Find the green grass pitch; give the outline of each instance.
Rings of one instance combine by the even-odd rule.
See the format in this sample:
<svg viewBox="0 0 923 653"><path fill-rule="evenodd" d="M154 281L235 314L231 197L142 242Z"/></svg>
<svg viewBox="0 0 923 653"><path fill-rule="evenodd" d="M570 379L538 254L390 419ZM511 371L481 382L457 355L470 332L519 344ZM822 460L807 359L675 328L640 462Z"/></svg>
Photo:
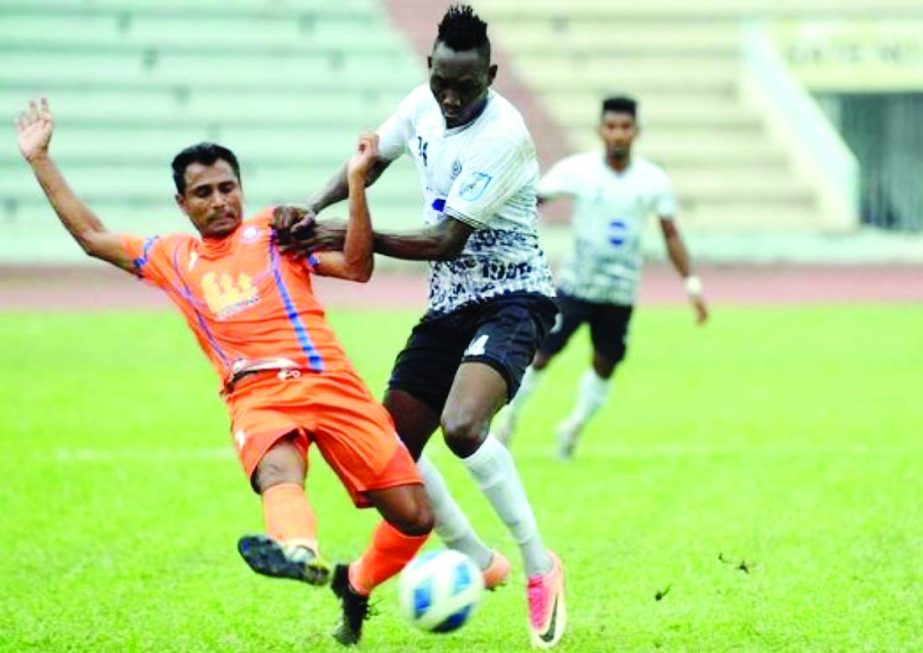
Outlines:
<svg viewBox="0 0 923 653"><path fill-rule="evenodd" d="M610 402L589 429L573 463L561 465L553 456L553 426L568 411L589 350L584 332L555 364L525 413L513 449L547 543L562 554L568 574L569 630L561 651L923 651L923 309L918 307L718 308L709 327L696 330L686 309L641 309L634 323L628 362L619 373ZM253 575L235 553L237 535L261 530L260 509L233 456L216 381L178 317L167 313L0 314L4 367L0 380L0 586L0 651L336 651L329 634L338 610L330 591ZM515 546L463 470L437 437L428 448L481 533L516 561L512 585L488 596L470 624L453 636L416 633L397 614L393 582L377 591L380 615L369 621L361 651L515 651L528 649L522 573ZM415 315L332 311L332 321L361 372L378 396ZM376 515L355 511L316 451L311 458L309 493L318 511L323 551L330 558L351 558L362 550Z"/></svg>

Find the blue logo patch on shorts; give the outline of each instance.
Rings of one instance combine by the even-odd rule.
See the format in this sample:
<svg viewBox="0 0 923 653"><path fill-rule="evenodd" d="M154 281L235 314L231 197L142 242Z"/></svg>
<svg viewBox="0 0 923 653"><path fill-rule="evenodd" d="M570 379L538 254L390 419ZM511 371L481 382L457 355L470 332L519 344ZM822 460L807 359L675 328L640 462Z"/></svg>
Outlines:
<svg viewBox="0 0 923 653"><path fill-rule="evenodd" d="M461 185L459 193L460 197L467 201L475 201L483 195L492 180L493 176L483 172L472 172Z"/></svg>

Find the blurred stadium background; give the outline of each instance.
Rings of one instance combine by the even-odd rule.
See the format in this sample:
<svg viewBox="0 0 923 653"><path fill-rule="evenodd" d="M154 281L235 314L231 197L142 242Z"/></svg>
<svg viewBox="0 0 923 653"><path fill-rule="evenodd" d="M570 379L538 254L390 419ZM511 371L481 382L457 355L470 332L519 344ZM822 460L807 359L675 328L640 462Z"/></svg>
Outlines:
<svg viewBox="0 0 923 653"><path fill-rule="evenodd" d="M664 165L679 192L681 222L715 312L705 329L693 329L680 282L664 262L647 269L628 361L573 465L553 459L551 426L566 414L589 351L585 337L567 349L525 416L513 450L547 540L568 563L570 629L561 651L923 651L923 451L920 444L923 311L923 2L916 0L483 0L472 4L488 21L500 72L497 87L527 115L545 167L564 154L594 147L599 99L612 91L634 94L642 101L639 152ZM241 531L260 529L259 508L234 461L212 373L160 294L84 256L60 225L17 150L13 125L0 129L0 341L6 374L0 375L0 540L0 651L335 651L326 629L337 613L329 594L265 582L242 566L233 545ZM347 156L359 131L379 125L408 90L425 80L425 58L446 1L420 0L0 0L0 113L11 119L33 95L48 94L58 124L51 149L73 186L111 228L149 235L191 228L174 204L169 162L179 149L202 139L219 141L239 154L248 207L307 198ZM381 259L371 284L319 283L335 329L376 396L425 298L423 266ZM496 593L464 632L445 640L425 636L400 623L387 587L363 647L369 651L524 651L522 574L514 558L514 587ZM358 555L374 515L354 512L332 474L314 455L310 484L328 556ZM391 228L415 227L421 211L416 177L407 160L398 162L370 192L375 223ZM459 465L439 442L428 448L484 537L510 553L516 548ZM568 246L567 207L557 207L541 221L544 246L556 261ZM654 232L646 244L651 259L663 259L662 241Z"/></svg>
<svg viewBox="0 0 923 653"><path fill-rule="evenodd" d="M680 198L683 225L698 259L722 262L922 262L923 254L923 6L918 0L657 0L641 3L588 0L488 0L476 6L489 22L501 70L497 86L527 114L545 166L569 152L596 146L594 127L601 96L624 91L641 99L643 134L638 151L666 167ZM147 233L189 228L173 206L168 164L175 151L206 138L230 146L241 158L249 208L307 197L345 157L358 130L378 125L408 90L425 79L425 55L446 2L407 0L206 0L192 4L175 0L1 0L0 5L0 104L12 117L29 97L47 93L59 122L53 149L75 188L115 228ZM13 129L0 130L0 263L81 262L83 256L59 227L16 149ZM417 183L409 164L403 162L372 191L377 223L395 227L414 226L420 213ZM555 257L567 243L561 227L566 208L545 216L545 245ZM659 239L648 239L651 256L661 256Z"/></svg>

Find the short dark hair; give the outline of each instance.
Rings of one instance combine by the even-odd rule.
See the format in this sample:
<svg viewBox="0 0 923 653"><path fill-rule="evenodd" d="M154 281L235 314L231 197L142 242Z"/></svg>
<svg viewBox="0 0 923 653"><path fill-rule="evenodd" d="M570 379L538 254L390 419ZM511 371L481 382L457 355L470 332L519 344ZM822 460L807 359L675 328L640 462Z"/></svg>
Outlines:
<svg viewBox="0 0 923 653"><path fill-rule="evenodd" d="M637 119L637 108L638 104L636 100L627 96L612 96L603 100L601 113L604 114L608 112L628 113L635 119Z"/></svg>
<svg viewBox="0 0 923 653"><path fill-rule="evenodd" d="M436 42L441 42L453 50L458 51L468 51L476 48L486 59L489 64L491 52L490 42L487 36L487 23L479 18L471 6L463 4L457 4L449 7L439 24Z"/></svg>
<svg viewBox="0 0 923 653"><path fill-rule="evenodd" d="M238 160L232 151L218 144L207 142L201 142L184 149L175 156L172 162L173 179L178 193L182 195L186 189L185 172L188 166L193 163L200 163L204 165L211 165L220 159L226 161L231 167L240 182L240 172Z"/></svg>

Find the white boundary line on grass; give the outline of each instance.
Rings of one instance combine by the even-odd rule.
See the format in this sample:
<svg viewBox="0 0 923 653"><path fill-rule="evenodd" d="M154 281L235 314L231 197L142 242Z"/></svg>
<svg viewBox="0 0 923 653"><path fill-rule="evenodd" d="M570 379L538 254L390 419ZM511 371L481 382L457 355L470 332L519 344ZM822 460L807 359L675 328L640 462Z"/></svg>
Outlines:
<svg viewBox="0 0 923 653"><path fill-rule="evenodd" d="M632 458L707 457L764 456L782 457L815 456L918 455L923 454L923 447L867 445L810 445L800 446L768 444L738 445L701 445L686 443L665 443L635 446L629 445L594 445L588 442L585 447L577 449L580 454L608 457Z"/></svg>
<svg viewBox="0 0 923 653"><path fill-rule="evenodd" d="M866 456L923 456L923 447L866 445L819 445L815 446L765 445L738 445L726 446L698 445L686 443L665 443L639 446L621 445L594 445L589 443L578 450L578 458L621 458L625 459L672 458L760 457L795 458L825 456L843 457ZM135 448L61 448L52 450L50 458L62 463L86 463L132 461L147 462L165 462L231 460L236 457L231 446L215 447ZM512 450L517 460L538 460L553 457L554 449L551 443L537 447L514 443ZM437 447L430 447L430 453L435 460L449 460L451 455ZM25 457L33 459L46 459L48 454L32 454Z"/></svg>
<svg viewBox="0 0 923 653"><path fill-rule="evenodd" d="M223 460L235 459L233 449L229 446L222 447L187 447L165 448L116 448L112 449L100 448L62 448L53 450L52 458L60 462L72 463L87 462L104 462L137 461L150 462L163 461L167 462L184 461ZM33 454L33 459L41 456Z"/></svg>

